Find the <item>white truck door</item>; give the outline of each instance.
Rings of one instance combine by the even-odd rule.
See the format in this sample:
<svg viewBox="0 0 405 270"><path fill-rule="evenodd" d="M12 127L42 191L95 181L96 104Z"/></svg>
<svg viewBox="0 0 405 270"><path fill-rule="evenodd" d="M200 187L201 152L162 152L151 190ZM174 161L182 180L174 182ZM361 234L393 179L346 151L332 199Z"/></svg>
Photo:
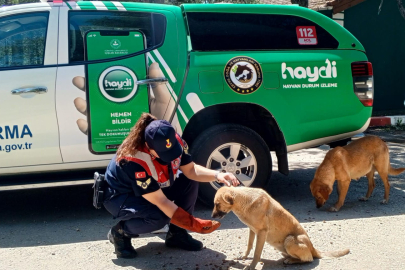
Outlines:
<svg viewBox="0 0 405 270"><path fill-rule="evenodd" d="M151 15L153 13L149 10L140 10L133 13L127 10L118 2L113 2L118 8L107 9L104 2L96 2L92 1L82 2L71 2L66 2L60 7L59 34L59 43L58 62L59 66L57 74L56 91L56 103L58 122L60 133L60 143L62 158L64 163L82 163L95 168L95 164L102 166L106 166L114 154L94 154L89 150L88 139L88 125L86 113L87 105L85 84L85 66L83 62L85 58L84 36L87 31L92 30L137 30L142 31L150 42L155 42L156 38L150 35L154 32L152 28L152 21L156 24ZM165 29L165 27L156 27L160 29ZM147 47L153 46L148 43Z"/></svg>
<svg viewBox="0 0 405 270"><path fill-rule="evenodd" d="M113 155L95 155L90 152L88 146L88 140L86 130L80 128L82 123L87 123L85 114L81 113L76 109L76 105L80 105L80 101L84 101L86 97L84 90L85 66L79 62L84 60L84 48L82 34L79 30L84 26L69 17L72 11L71 6L78 6L73 2L69 2L69 6L65 3L60 8L59 35L59 43L58 62L59 66L57 74L56 91L56 102L58 122L60 133L60 146L62 157L64 163L91 162L89 166L94 167L95 165L102 166L106 166ZM91 29L86 24L83 31Z"/></svg>
<svg viewBox="0 0 405 270"><path fill-rule="evenodd" d="M59 134L56 115L55 102L55 87L57 67L57 41L58 9L45 4L41 6L28 5L24 8L6 10L0 14L0 80L1 84L0 93L0 171L5 172L25 171L27 166L55 164L62 162L59 146Z"/></svg>

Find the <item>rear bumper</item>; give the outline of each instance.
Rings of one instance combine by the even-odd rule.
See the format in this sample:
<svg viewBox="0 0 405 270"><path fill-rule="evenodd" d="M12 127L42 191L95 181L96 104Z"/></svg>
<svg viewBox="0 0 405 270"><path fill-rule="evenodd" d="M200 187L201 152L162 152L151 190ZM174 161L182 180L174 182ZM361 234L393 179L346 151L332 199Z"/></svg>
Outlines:
<svg viewBox="0 0 405 270"><path fill-rule="evenodd" d="M359 129L355 131L350 132L336 135L327 137L320 138L313 140L301 143L290 145L287 146L287 152L290 152L302 149L308 148L325 144L332 142L341 140L354 137L355 136L363 132L368 128L370 124L371 118L369 118L365 124Z"/></svg>

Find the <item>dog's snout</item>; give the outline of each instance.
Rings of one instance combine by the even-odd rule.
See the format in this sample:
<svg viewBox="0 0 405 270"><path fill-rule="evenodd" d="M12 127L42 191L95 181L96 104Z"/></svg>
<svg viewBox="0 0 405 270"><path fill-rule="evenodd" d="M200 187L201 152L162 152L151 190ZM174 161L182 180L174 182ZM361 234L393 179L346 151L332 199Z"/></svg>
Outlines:
<svg viewBox="0 0 405 270"><path fill-rule="evenodd" d="M224 212L218 210L216 211L214 210L212 214L212 218L216 218L220 219L224 217L224 216L228 213Z"/></svg>
<svg viewBox="0 0 405 270"><path fill-rule="evenodd" d="M326 203L324 202L318 202L317 200L316 205L317 206L315 207L320 208Z"/></svg>
<svg viewBox="0 0 405 270"><path fill-rule="evenodd" d="M215 209L214 209L211 216L213 218L217 218L218 214L217 210Z"/></svg>

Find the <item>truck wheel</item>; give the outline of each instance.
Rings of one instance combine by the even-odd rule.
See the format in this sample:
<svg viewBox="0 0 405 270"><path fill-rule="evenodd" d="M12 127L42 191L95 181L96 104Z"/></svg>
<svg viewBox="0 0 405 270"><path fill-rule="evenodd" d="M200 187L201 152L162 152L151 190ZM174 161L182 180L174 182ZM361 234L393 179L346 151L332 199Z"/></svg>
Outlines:
<svg viewBox="0 0 405 270"><path fill-rule="evenodd" d="M272 162L269 148L262 138L254 131L241 125L233 124L219 124L208 129L199 135L193 143L190 152L193 156L195 163L211 169L223 172L232 172L246 187L265 187L272 171ZM205 204L211 207L213 206L213 200L216 192L222 185L215 182L207 183L200 183L199 188L199 199Z"/></svg>

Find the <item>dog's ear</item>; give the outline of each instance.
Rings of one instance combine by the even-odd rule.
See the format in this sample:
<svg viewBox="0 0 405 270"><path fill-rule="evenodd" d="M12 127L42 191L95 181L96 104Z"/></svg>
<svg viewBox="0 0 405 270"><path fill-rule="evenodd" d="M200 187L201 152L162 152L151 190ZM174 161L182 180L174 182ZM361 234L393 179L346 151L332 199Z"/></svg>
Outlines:
<svg viewBox="0 0 405 270"><path fill-rule="evenodd" d="M222 199L227 203L231 205L233 205L234 202L234 198L230 192L227 192L222 195Z"/></svg>
<svg viewBox="0 0 405 270"><path fill-rule="evenodd" d="M328 200L330 194L329 190L330 191L328 187L323 187L319 189L319 192L325 200Z"/></svg>

